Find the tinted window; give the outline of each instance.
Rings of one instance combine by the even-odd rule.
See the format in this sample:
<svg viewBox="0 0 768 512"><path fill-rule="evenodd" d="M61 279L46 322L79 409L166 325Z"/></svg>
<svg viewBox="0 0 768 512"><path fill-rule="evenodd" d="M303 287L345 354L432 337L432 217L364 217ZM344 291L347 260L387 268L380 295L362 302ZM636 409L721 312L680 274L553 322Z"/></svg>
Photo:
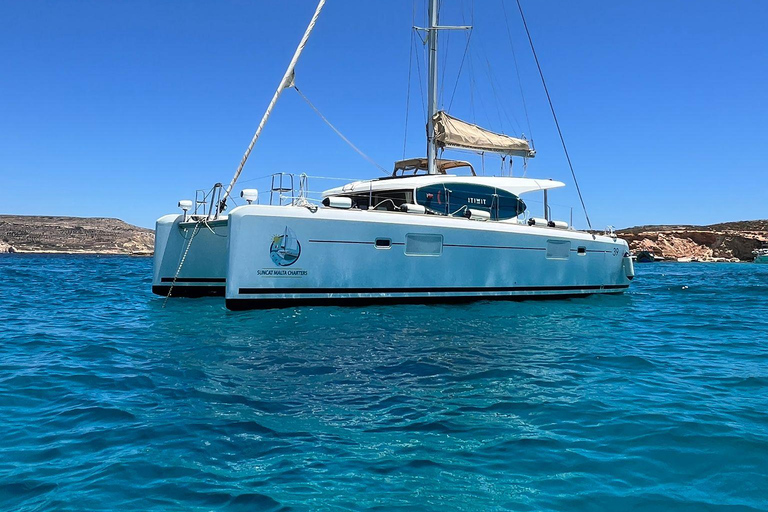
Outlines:
<svg viewBox="0 0 768 512"><path fill-rule="evenodd" d="M526 204L514 194L488 186L472 184L445 183L421 187L416 190L416 201L434 213L449 215L463 215L467 208L489 212L494 220L514 218L523 213L526 208Z"/></svg>
<svg viewBox="0 0 768 512"><path fill-rule="evenodd" d="M440 256L442 252L443 236L435 234L407 234L406 237L405 254L412 256Z"/></svg>
<svg viewBox="0 0 768 512"><path fill-rule="evenodd" d="M386 191L358 194L351 196L353 207L361 209L373 209L385 211L395 211L404 203L413 203L413 194L411 190L396 190L394 191Z"/></svg>
<svg viewBox="0 0 768 512"><path fill-rule="evenodd" d="M546 257L549 259L568 259L570 255L571 242L566 240L547 240L547 250Z"/></svg>

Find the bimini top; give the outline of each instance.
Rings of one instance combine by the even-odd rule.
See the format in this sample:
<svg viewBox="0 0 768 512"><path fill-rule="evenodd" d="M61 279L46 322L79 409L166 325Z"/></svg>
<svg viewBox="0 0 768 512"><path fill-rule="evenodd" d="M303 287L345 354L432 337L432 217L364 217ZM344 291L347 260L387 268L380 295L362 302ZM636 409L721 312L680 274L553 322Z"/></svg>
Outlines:
<svg viewBox="0 0 768 512"><path fill-rule="evenodd" d="M392 176L397 178L399 170L401 176L405 176L405 172L409 171L413 171L413 175L417 175L421 171L428 171L428 158L411 158L395 162L394 170ZM469 162L456 160L440 159L435 160L437 171L440 174L445 174L448 169L467 167L469 168L472 176L476 176L473 166Z"/></svg>

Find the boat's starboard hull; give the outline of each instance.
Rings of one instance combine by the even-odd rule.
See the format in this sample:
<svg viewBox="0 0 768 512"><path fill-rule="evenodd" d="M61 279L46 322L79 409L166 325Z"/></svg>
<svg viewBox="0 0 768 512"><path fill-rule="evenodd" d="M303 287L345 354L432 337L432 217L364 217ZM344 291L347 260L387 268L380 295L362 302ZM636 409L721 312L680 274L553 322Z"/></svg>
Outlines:
<svg viewBox="0 0 768 512"><path fill-rule="evenodd" d="M314 212L303 208L252 205L231 211L226 296L228 309L270 308L297 305L351 305L456 302L558 298L620 293L627 289L634 272L626 243L619 239L566 230L431 216L421 216L393 213L321 209ZM274 259L275 239L287 229L295 235L300 251L290 262Z"/></svg>

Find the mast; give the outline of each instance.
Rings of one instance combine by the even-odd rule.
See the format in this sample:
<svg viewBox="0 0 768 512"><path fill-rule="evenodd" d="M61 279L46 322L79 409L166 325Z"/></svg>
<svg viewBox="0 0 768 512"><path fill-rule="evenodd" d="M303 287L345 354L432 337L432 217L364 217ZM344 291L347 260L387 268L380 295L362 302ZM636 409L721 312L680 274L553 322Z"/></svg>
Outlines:
<svg viewBox="0 0 768 512"><path fill-rule="evenodd" d="M218 206L218 212L222 212L225 208L226 202L232 191L256 142L260 135L276 103L284 89L293 86L294 78L294 70L297 62L318 19L326 0L319 0L316 10L302 38L276 91L271 100L253 137L245 152L235 173L225 192L224 196Z"/></svg>
<svg viewBox="0 0 768 512"><path fill-rule="evenodd" d="M427 150L428 174L437 174L436 162L437 152L434 137L434 117L437 113L438 107L437 58L438 34L438 0L430 0L429 9L429 25L427 30L428 48L428 113L427 136Z"/></svg>
<svg viewBox="0 0 768 512"><path fill-rule="evenodd" d="M437 156L437 148L435 138L435 124L434 119L438 111L438 34L440 30L467 30L473 28L469 26L439 26L439 0L430 0L428 13L429 19L429 25L424 29L427 33L428 55L428 110L427 133L427 152L428 174L437 174L436 160Z"/></svg>

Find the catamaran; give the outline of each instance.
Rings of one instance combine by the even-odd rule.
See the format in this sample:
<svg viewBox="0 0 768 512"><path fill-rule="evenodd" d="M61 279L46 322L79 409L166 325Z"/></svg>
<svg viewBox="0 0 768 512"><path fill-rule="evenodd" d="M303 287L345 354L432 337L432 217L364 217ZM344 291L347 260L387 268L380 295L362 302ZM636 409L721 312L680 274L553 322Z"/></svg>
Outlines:
<svg viewBox="0 0 768 512"><path fill-rule="evenodd" d="M572 229L572 223L553 219L547 204L549 191L566 186L560 181L507 176L478 176L470 162L438 158L438 151L453 148L527 159L536 155L527 140L497 133L459 119L438 108L437 51L440 31L451 28L438 25L438 0L429 2L429 25L425 29L428 48L428 99L427 156L397 161L390 176L352 182L324 191L319 202L310 201L305 175L295 185L294 176L279 173L272 177L270 196L277 194L279 200L259 205L259 191L245 188L240 194L248 203L223 213L245 163L283 89L293 86L295 66L326 1L321 0L236 172L226 189L219 183L206 196L178 203L183 213L163 216L157 221L154 263L153 292L167 297L224 296L227 309L271 308L307 304L323 305L338 304L458 302L499 299L554 298L623 293L635 274L627 243L608 230L603 234ZM543 196L544 208L541 216L532 216L525 199L535 193Z"/></svg>

